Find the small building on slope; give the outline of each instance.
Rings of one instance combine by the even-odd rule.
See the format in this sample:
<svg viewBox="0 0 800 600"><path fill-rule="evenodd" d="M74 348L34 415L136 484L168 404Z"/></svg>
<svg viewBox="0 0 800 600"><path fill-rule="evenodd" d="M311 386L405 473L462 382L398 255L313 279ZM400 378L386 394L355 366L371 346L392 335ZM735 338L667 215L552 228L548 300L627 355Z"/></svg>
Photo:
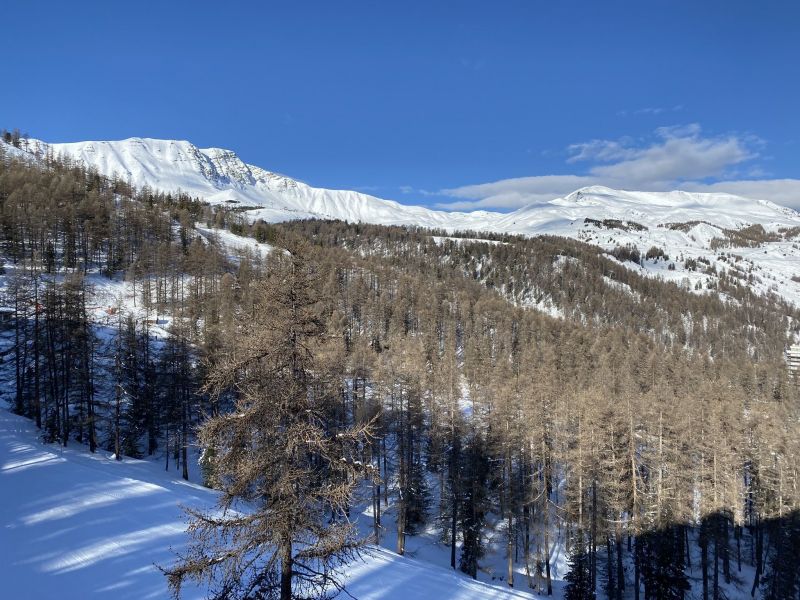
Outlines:
<svg viewBox="0 0 800 600"><path fill-rule="evenodd" d="M796 374L800 377L800 344L796 344L791 346L787 352L787 360L788 366L790 373Z"/></svg>

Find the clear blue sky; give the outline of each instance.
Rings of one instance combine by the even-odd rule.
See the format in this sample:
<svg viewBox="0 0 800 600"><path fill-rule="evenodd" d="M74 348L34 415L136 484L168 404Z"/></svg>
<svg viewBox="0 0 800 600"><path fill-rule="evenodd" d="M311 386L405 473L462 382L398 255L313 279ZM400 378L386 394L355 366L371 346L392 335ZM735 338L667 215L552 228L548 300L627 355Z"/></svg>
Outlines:
<svg viewBox="0 0 800 600"><path fill-rule="evenodd" d="M187 139L198 145L232 148L246 161L326 187L359 188L401 201L434 204L458 200L461 206L514 206L522 200L474 185L522 177L526 185L511 190L527 200L576 183L618 183L623 186L671 187L678 181L697 185L797 177L800 143L800 2L713 1L391 2L322 1L318 2L106 2L14 1L2 5L0 127L17 127L47 141L152 137Z"/></svg>

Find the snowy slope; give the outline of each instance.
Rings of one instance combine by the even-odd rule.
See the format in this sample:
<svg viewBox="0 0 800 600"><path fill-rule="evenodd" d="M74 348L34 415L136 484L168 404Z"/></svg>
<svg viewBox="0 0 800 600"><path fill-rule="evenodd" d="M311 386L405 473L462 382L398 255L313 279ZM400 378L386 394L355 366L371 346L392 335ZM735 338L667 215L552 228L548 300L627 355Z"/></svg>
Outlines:
<svg viewBox="0 0 800 600"><path fill-rule="evenodd" d="M273 221L314 217L387 224L466 228L483 227L489 219L498 217L497 213L451 213L406 205L353 191L315 188L294 179L244 163L233 151L216 148L201 149L186 141L133 138L120 141L97 141L51 144L36 140L27 140L29 153L44 155L48 152L80 161L106 175L117 175L139 187L146 185L158 190L171 191L181 190L215 204L226 204L258 208L253 217Z"/></svg>
<svg viewBox="0 0 800 600"><path fill-rule="evenodd" d="M675 281L694 290L699 283L705 289L716 284L720 273L733 273L739 279L754 275L749 285L759 294L774 292L800 307L800 229L800 212L764 200L750 199L723 193L659 192L636 192L615 190L599 186L591 186L542 204L528 206L503 216L493 224L495 230L532 236L546 234L568 237L598 245L608 250L627 245L637 246L643 257L652 246L663 248L670 260L648 260L639 265L624 263L647 275ZM729 232L760 224L773 239L748 248L729 243ZM691 265L691 260L702 261L697 268Z"/></svg>
<svg viewBox="0 0 800 600"><path fill-rule="evenodd" d="M0 564L1 597L19 600L57 598L65 600L99 598L132 599L159 599L168 597L165 579L155 566L169 564L173 557L169 547L180 548L186 543L182 506L209 508L215 503L215 492L171 477L155 464L129 459L117 463L103 452L93 456L82 448L62 448L38 443L33 423L0 408L0 547L4 554ZM372 549L372 554L353 566L347 578L349 592L361 600L387 599L446 600L533 598L528 594L476 582L443 568L405 558L383 549ZM203 598L203 589L185 589L184 598Z"/></svg>
<svg viewBox="0 0 800 600"><path fill-rule="evenodd" d="M638 223L652 229L670 223L683 223L693 221L707 221L720 228L737 229L757 222L766 226L781 226L800 225L800 214L793 210L764 200L754 200L723 193L701 193L680 191L660 192L622 191L600 186L590 186L578 190L562 198L558 198L543 204L530 205L504 216L495 223L497 229L529 234L544 233L557 233L569 231L569 224L586 218L609 219Z"/></svg>
<svg viewBox="0 0 800 600"><path fill-rule="evenodd" d="M699 292L715 287L720 272L732 274L748 283L758 294L773 292L800 306L800 236L785 231L800 227L800 213L767 201L717 193L620 191L598 186L587 187L548 202L530 205L508 214L480 211L469 213L447 212L403 204L352 191L315 188L301 182L243 162L233 151L216 148L200 149L186 141L133 138L121 141L50 144L36 140L25 141L29 153L40 156L50 152L80 161L107 175L117 175L140 187L145 185L164 191L182 190L212 203L252 208L246 215L273 222L312 217L392 225L415 225L440 228L450 231L469 229L528 235L553 234L586 241L610 250L618 246L635 245L643 255L654 245L668 253L670 261L647 261L640 266L630 262L625 265L646 275L670 279ZM775 239L763 241L754 247L732 247L726 239L730 233L758 223ZM691 263L698 258L705 262L699 269Z"/></svg>

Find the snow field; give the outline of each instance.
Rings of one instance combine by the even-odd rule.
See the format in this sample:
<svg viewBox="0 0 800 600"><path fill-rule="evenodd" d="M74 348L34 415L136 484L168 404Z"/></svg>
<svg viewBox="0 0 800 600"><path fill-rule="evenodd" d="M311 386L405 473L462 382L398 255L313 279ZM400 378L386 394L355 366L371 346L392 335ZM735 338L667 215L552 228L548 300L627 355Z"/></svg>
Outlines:
<svg viewBox="0 0 800 600"><path fill-rule="evenodd" d="M168 596L165 578L156 567L168 565L175 559L171 549L180 549L186 545L184 506L205 509L215 506L216 492L171 476L155 463L131 459L116 461L105 451L92 455L83 447L62 448L39 443L33 423L0 408L0 548L4 549L0 567L1 597L18 600L61 599L160 599ZM361 600L447 600L532 598L530 594L476 581L442 567L409 558L403 558L386 549L372 547L362 560L351 565L346 577L349 593ZM204 589L187 587L183 597L189 599L202 598Z"/></svg>

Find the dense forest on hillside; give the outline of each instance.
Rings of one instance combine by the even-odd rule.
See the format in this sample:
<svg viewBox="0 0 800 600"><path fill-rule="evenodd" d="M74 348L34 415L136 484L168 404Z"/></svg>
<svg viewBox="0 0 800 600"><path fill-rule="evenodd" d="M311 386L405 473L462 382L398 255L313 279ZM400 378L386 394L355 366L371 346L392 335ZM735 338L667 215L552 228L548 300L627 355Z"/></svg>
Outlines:
<svg viewBox="0 0 800 600"><path fill-rule="evenodd" d="M714 357L724 354L776 359L782 356L787 340L787 332L800 333L800 310L776 296L766 298L754 295L746 284L747 278L721 277L712 293L696 294L686 293L688 288L642 275L622 264L617 256L630 260L670 260L656 248L643 257L636 252L634 257L620 249L606 254L596 246L563 237L545 236L531 238L463 232L455 234L419 229L322 221L290 221L279 225L255 224L252 228L257 231L270 228L299 235L323 247L344 247L363 256L377 257L406 272L423 272L438 279L471 279L498 291L515 305L524 306L548 305L567 318L584 324L613 325L654 336L663 346L702 350Z"/></svg>
<svg viewBox="0 0 800 600"><path fill-rule="evenodd" d="M637 274L593 246L559 238L494 237L484 241L422 230L316 221L282 224L248 223L240 212L211 207L187 196L132 189L126 182L50 158L37 165L0 155L0 242L5 268L2 375L11 409L36 421L46 441L111 449L119 456L158 457L187 477L193 444L201 445L204 480L227 498L269 503L250 486L293 498L260 468L286 458L253 432L267 432L298 448L296 488L309 492L288 521L297 526L262 538L276 552L250 567L216 572L219 597L275 597L286 590L285 566L294 564L295 584L318 592L313 562L329 551L358 551L347 525L351 509L366 506L375 542L392 533L402 555L407 537L432 528L450 551L450 565L475 578L487 553L487 531L503 536L507 583L552 593L552 545L562 542L570 553L569 598L684 598L690 589L703 598L722 598L734 583L766 598L800 598L800 395L782 357L791 332L797 331L799 312L778 299L757 297L736 280L702 294ZM272 254L235 253L195 228L201 223L276 246ZM216 550L199 537L183 569L170 572L173 585L208 568ZM312 530L321 555L310 557L286 536ZM98 290L113 284L121 293L117 304L97 302ZM329 453L346 452L352 468L338 468ZM546 300L558 317L533 309ZM277 432L302 431L302 439L281 438Z"/></svg>

